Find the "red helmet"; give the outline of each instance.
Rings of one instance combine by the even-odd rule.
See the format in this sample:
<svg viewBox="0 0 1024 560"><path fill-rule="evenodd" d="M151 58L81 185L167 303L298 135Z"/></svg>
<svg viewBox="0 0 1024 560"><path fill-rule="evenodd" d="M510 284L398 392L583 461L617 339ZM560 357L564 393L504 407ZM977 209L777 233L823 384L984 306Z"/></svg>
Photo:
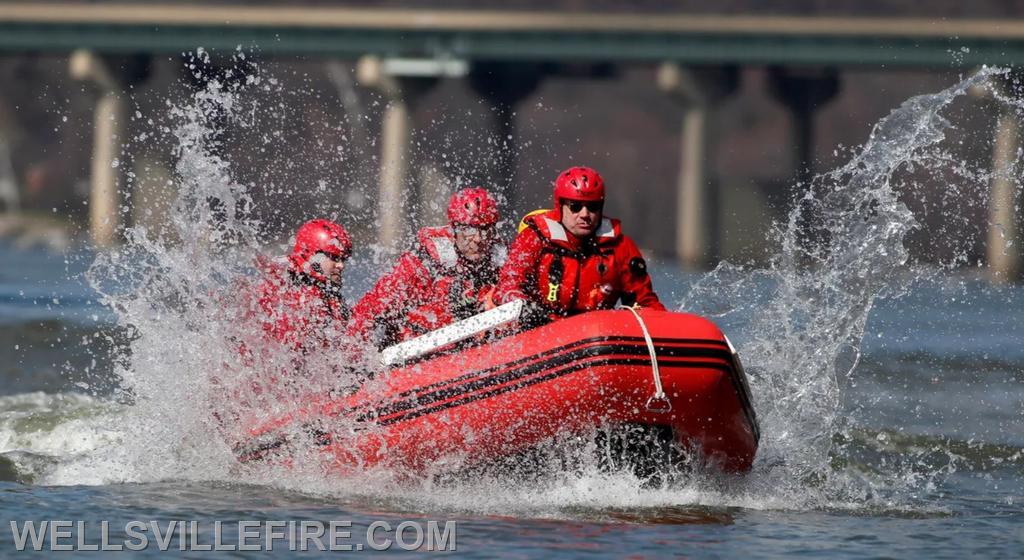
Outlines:
<svg viewBox="0 0 1024 560"><path fill-rule="evenodd" d="M489 227L495 225L499 219L499 215L497 202L486 189L479 187L461 189L451 197L448 209L448 219L450 224L459 224L477 227Z"/></svg>
<svg viewBox="0 0 1024 560"><path fill-rule="evenodd" d="M594 170L588 167L571 167L560 174L554 184L554 201L556 208L560 208L562 199L589 201L603 201L605 197L605 190L603 178Z"/></svg>
<svg viewBox="0 0 1024 560"><path fill-rule="evenodd" d="M304 266L314 254L321 252L333 257L345 260L351 255L352 244L347 232L341 225L324 219L315 219L305 223L297 230L295 244L289 260L294 270L302 270Z"/></svg>

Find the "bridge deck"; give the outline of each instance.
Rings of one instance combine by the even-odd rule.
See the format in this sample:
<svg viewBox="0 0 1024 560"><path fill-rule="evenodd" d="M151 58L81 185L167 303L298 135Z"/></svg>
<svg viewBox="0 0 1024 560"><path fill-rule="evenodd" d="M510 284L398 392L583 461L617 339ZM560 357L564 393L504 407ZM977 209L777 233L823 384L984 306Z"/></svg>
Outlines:
<svg viewBox="0 0 1024 560"><path fill-rule="evenodd" d="M1024 21L690 15L674 14L619 14L295 7L81 4L0 2L0 51L63 51L83 47L105 52L175 53L199 48L218 49L255 46L267 54L353 56L371 53L397 56L540 61L678 61L686 63L799 64L962 67L983 64L1016 64L1024 62Z"/></svg>

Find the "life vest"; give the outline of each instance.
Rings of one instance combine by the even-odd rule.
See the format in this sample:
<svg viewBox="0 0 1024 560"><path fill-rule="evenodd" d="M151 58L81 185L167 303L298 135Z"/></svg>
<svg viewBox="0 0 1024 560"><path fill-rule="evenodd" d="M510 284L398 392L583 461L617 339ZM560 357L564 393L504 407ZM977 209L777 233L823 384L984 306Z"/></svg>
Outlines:
<svg viewBox="0 0 1024 560"><path fill-rule="evenodd" d="M556 315L564 315L591 310L612 308L624 290L620 274L628 265L616 251L622 239L620 223L617 219L604 218L592 237L582 240L573 237L553 215L549 212L528 217L525 221L527 226L542 238L543 244L536 279L540 302Z"/></svg>
<svg viewBox="0 0 1024 560"><path fill-rule="evenodd" d="M484 261L473 267L460 260L456 249L453 231L449 226L422 228L417 235L417 245L414 252L428 272L432 280L428 302L409 311L407 315L406 332L402 334L403 339L419 335L473 315L479 312L481 299L496 283L498 271L507 258L507 249L499 243L495 243L490 256Z"/></svg>

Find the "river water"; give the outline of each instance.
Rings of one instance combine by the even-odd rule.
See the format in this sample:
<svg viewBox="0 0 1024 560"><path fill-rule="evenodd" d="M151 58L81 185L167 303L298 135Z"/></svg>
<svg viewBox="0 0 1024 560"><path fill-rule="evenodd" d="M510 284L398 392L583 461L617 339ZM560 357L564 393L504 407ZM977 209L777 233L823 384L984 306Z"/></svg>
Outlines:
<svg viewBox="0 0 1024 560"><path fill-rule="evenodd" d="M241 95L212 88L170 111L179 180L174 242L134 230L125 248L98 256L82 249L59 255L0 246L0 509L0 554L12 554L25 521L72 521L65 543L101 544L105 520L110 543L127 543L126 523L134 521L174 530L165 548L201 550L192 544L226 543L203 557L257 554L233 549L242 522L343 522L351 534L338 541L359 548L429 548L374 524L455 522L449 544L468 557L848 557L1021 557L1024 541L1024 287L990 285L957 254L939 265L914 265L903 248L919 217L913 212L916 183L901 174L909 166L949 174L961 205L985 204L970 187L986 185L996 171L950 159L949 138L957 139L949 108L972 86L983 87L996 71L988 70L937 94L910 100L881 123L846 165L816 179L806 202L773 232L782 250L763 268L723 265L709 273L682 273L669 260L652 262L656 288L670 305L711 317L731 336L746 363L764 438L752 473L736 478L701 472L651 489L626 472L608 473L595 468L554 469L529 482L493 478L408 481L377 473L336 481L305 470L240 471L209 425L207 375L234 348L217 342L225 327L214 305L224 300L217 288L246 270L229 264L262 244L244 187L233 182L229 164L208 148L210 127L230 121ZM358 254L347 270L349 295L356 297L378 271L371 254ZM799 238L810 216L822 226L817 245ZM158 554L161 547L152 533L143 554ZM277 540L273 552L290 555L288 540ZM217 119L203 119L216 105Z"/></svg>

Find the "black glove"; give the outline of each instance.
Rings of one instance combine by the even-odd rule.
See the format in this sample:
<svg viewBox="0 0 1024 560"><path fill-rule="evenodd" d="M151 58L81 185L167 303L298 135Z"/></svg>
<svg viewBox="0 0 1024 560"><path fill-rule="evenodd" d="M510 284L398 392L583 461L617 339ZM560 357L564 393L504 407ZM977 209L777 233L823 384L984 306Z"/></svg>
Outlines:
<svg viewBox="0 0 1024 560"><path fill-rule="evenodd" d="M533 301L526 301L520 314L520 323L527 329L536 327L545 324L550 321L550 310L543 305Z"/></svg>

